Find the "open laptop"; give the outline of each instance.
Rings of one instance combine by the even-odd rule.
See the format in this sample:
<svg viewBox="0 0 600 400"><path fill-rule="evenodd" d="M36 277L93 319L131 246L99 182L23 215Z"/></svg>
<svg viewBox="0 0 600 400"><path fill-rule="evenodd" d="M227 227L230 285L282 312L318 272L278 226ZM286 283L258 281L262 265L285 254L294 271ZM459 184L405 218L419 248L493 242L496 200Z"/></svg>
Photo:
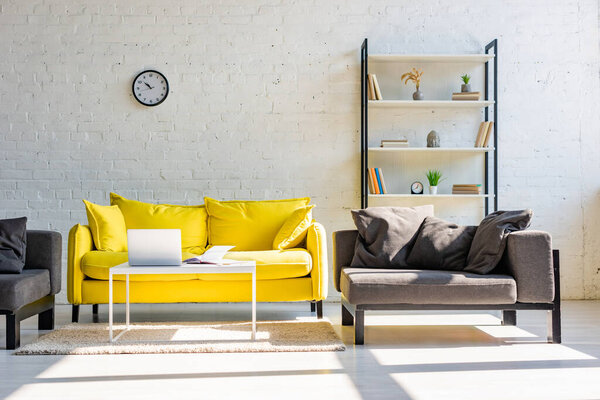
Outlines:
<svg viewBox="0 0 600 400"><path fill-rule="evenodd" d="M127 229L129 266L177 266L182 264L181 233L181 229Z"/></svg>

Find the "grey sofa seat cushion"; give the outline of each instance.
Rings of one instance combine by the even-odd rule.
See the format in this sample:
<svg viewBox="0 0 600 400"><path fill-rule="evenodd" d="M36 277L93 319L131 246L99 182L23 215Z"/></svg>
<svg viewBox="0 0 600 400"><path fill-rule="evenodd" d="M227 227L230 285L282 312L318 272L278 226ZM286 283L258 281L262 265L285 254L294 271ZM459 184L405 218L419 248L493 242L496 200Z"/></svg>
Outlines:
<svg viewBox="0 0 600 400"><path fill-rule="evenodd" d="M18 309L23 306L35 301L50 294L51 291L49 271L40 269L26 269L20 274L0 274L0 309L13 311Z"/></svg>
<svg viewBox="0 0 600 400"><path fill-rule="evenodd" d="M359 233L355 246L355 252L350 266L363 267L377 266L379 268L402 268L408 266L407 259L420 227L426 216L433 216L433 205L413 207L374 207L352 211L352 217Z"/></svg>
<svg viewBox="0 0 600 400"><path fill-rule="evenodd" d="M516 282L512 277L505 275L482 275L464 272L457 272L434 270L399 270L344 267L341 274L341 288L344 296L351 304L514 304L516 300Z"/></svg>
<svg viewBox="0 0 600 400"><path fill-rule="evenodd" d="M449 270L460 271L464 269L466 265L467 256L477 228L476 226L461 226L436 217L426 217L420 229L407 261L410 266L422 269L426 269Z"/></svg>

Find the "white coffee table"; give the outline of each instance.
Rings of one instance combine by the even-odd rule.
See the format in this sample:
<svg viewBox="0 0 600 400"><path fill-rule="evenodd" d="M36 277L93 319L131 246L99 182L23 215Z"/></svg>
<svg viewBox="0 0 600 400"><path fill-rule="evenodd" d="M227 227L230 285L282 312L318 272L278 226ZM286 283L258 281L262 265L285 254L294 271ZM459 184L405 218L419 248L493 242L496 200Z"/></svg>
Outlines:
<svg viewBox="0 0 600 400"><path fill-rule="evenodd" d="M247 273L252 275L251 279L252 287L252 340L255 340L256 334L256 263L253 261L241 261L234 264L221 265L209 264L184 264L180 266L131 266L127 263L121 264L113 267L109 269L109 341L113 343L130 328L129 276L135 274L155 275L164 274L210 274ZM125 275L126 289L126 329L117 336L113 338L113 275Z"/></svg>

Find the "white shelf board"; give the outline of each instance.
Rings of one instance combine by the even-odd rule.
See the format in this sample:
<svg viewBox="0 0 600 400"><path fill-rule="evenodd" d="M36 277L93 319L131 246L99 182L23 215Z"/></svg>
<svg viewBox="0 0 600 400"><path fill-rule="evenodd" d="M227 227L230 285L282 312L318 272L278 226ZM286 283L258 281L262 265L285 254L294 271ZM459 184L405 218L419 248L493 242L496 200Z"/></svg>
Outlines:
<svg viewBox="0 0 600 400"><path fill-rule="evenodd" d="M465 101L461 100L457 101L447 100L422 100L418 101L412 100L369 100L368 104L370 108L480 108L489 106L494 104L494 101Z"/></svg>
<svg viewBox="0 0 600 400"><path fill-rule="evenodd" d="M368 56L368 62L385 62L428 63L481 63L489 61L494 58L494 54L372 54Z"/></svg>
<svg viewBox="0 0 600 400"><path fill-rule="evenodd" d="M369 152L444 152L467 153L480 153L491 152L495 149L490 147L470 148L446 148L440 147L436 148L418 147L403 147L405 148L397 147L399 148L391 147L369 147Z"/></svg>
<svg viewBox="0 0 600 400"><path fill-rule="evenodd" d="M485 194L473 195L467 194L463 195L453 194L439 194L435 195L425 194L418 195L414 194L369 194L369 198L387 198L391 199L398 198L426 198L431 199L438 198L442 199L449 198L479 198L494 197L494 194Z"/></svg>

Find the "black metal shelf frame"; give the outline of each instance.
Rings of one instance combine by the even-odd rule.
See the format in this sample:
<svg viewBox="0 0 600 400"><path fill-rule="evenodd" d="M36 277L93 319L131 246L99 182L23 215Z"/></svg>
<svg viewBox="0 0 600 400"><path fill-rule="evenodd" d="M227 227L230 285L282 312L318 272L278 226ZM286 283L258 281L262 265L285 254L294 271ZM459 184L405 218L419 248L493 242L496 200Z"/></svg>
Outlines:
<svg viewBox="0 0 600 400"><path fill-rule="evenodd" d="M368 72L368 40L366 37L361 46L361 158L361 208L368 208L368 203L368 125L368 82L367 78ZM486 61L484 65L484 96L485 100L490 100L490 77L492 77L493 95L494 146L493 155L493 210L497 212L498 206L498 86L497 82L498 50L497 39L495 39L485 46L485 54L494 54L493 63L493 74L490 74L490 61ZM489 152L483 153L484 159L484 194L491 194L489 191ZM490 204L491 197L484 197L485 215L489 214ZM489 121L490 114L489 110L489 106L484 107L484 120Z"/></svg>

